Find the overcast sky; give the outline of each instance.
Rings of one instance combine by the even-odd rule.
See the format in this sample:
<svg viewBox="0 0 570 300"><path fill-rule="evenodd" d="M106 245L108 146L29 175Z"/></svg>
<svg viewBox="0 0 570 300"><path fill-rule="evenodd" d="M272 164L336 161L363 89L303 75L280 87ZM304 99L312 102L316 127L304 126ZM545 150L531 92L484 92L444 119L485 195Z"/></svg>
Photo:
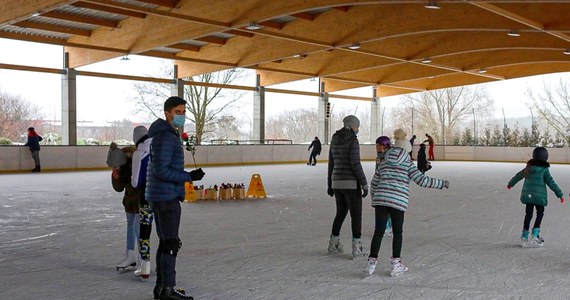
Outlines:
<svg viewBox="0 0 570 300"><path fill-rule="evenodd" d="M128 100L134 96L133 81L79 76L77 80L78 100L78 120L98 123L115 121L127 118L136 121L145 121L142 116L133 115L133 102ZM20 95L25 99L41 107L45 119L61 119L61 77L55 74L51 74L0 69L0 88L9 94ZM525 91L529 88L541 90L545 82L557 83L562 78L570 81L570 72L522 78L484 84L491 97L495 100L495 117L502 117L501 107L505 109L506 117L518 117L530 115L526 102ZM63 47L28 42L0 39L0 63L53 68L62 68ZM119 58L80 68L78 70L84 70L145 76L156 73L161 63L159 59L137 56L130 56L130 60L124 61ZM285 110L303 107L317 107L317 101L312 97L271 93L266 96L266 112L269 117ZM331 99L332 104L338 109L353 110L362 109L369 106L369 102ZM297 90L317 91L318 85L317 81L306 81L284 84L275 87ZM249 92L244 95L241 107L242 112L247 115L251 115L252 109L253 94ZM371 88L363 88L345 92L357 96L371 96ZM387 108L398 104L399 96L380 99ZM254 86L254 72L250 71L251 76L244 82L238 84Z"/></svg>

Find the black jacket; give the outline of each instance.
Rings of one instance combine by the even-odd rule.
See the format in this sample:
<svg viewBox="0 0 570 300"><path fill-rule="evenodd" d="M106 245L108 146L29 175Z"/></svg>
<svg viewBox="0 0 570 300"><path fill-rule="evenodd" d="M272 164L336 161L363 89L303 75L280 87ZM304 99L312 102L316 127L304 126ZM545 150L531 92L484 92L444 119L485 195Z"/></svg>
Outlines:
<svg viewBox="0 0 570 300"><path fill-rule="evenodd" d="M318 154L316 155L320 155L321 154L322 146L320 140L316 139L318 140L313 140L313 141L310 145L308 149L309 151L312 147L313 148L312 152Z"/></svg>
<svg viewBox="0 0 570 300"><path fill-rule="evenodd" d="M360 157L359 143L356 134L349 128L342 128L335 133L332 137L329 153L328 174L327 181L328 187L335 189L359 189L363 186L367 186L367 181L361 164Z"/></svg>

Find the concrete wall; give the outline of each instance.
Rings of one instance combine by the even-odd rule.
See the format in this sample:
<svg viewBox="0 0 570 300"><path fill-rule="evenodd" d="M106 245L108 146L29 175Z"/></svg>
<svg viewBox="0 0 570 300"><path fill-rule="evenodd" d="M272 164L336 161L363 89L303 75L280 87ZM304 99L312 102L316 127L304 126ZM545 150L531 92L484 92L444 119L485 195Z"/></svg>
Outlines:
<svg viewBox="0 0 570 300"><path fill-rule="evenodd" d="M307 151L308 145L218 145L214 146L197 146L196 161L199 166L278 163L301 162L308 161L309 152ZM42 170L69 170L106 169L107 146L42 146L40 153ZM523 162L528 160L531 156L533 148L488 147L435 146L435 160L495 161ZM0 172L15 172L31 170L34 166L28 147L18 146L0 146ZM549 161L553 163L570 163L570 148L550 148L549 151L550 157ZM361 145L361 159L366 160L375 160L375 145ZM323 145L322 153L317 159L322 162L328 160L328 145ZM194 165L190 152L186 152L185 161L189 168ZM414 158L419 147L414 146Z"/></svg>

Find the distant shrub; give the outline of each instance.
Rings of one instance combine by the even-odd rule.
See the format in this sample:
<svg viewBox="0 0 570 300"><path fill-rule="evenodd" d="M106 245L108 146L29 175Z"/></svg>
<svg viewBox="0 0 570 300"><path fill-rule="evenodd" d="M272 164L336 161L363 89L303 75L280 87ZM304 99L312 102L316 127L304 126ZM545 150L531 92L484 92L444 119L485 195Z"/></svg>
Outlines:
<svg viewBox="0 0 570 300"><path fill-rule="evenodd" d="M11 145L12 143L12 141L10 139L2 137L0 137L0 145Z"/></svg>

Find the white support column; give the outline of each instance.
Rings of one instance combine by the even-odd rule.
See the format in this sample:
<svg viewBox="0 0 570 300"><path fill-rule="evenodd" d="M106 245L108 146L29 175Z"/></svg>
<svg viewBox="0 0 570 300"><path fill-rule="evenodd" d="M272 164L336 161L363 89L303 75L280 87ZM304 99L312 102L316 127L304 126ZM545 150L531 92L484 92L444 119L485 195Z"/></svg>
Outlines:
<svg viewBox="0 0 570 300"><path fill-rule="evenodd" d="M173 83L171 85L171 96L177 96L183 99L184 99L184 80L178 78L178 66L174 65Z"/></svg>
<svg viewBox="0 0 570 300"><path fill-rule="evenodd" d="M374 144L376 139L379 135L380 119L380 98L377 97L377 91L376 87L373 87L373 95L371 103L371 111L370 138L370 142Z"/></svg>
<svg viewBox="0 0 570 300"><path fill-rule="evenodd" d="M330 138L329 128L330 124L330 116L327 117L327 104L329 100L329 96L328 93L325 93L325 83L320 81L319 87L319 91L318 114L318 137L322 140L324 144L329 144Z"/></svg>
<svg viewBox="0 0 570 300"><path fill-rule="evenodd" d="M61 96L62 98L62 145L71 145L73 146L77 145L77 104L76 81L76 75L77 73L75 69L69 68L69 53L65 52L64 55L64 66L65 72L62 76L61 86L62 90Z"/></svg>
<svg viewBox="0 0 570 300"><path fill-rule="evenodd" d="M260 86L260 76L261 75L257 74L256 79L256 90L254 91L253 116L253 140L259 141L263 145L265 141L265 87Z"/></svg>

